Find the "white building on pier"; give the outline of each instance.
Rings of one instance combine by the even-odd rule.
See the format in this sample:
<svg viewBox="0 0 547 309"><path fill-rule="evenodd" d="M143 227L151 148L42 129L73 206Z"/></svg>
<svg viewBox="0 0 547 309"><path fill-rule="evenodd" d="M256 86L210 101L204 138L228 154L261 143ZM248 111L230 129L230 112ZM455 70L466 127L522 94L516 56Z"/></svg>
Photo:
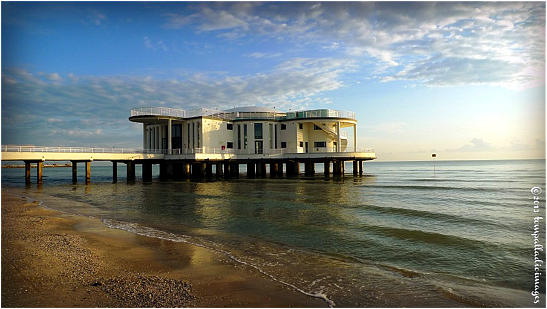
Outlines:
<svg viewBox="0 0 547 309"><path fill-rule="evenodd" d="M195 111L158 107L132 109L129 121L143 123L143 148L152 152L159 152L169 154L206 153L227 153L247 155L254 154L277 155L287 153L322 153L351 151L356 152L357 146L355 113L327 109L323 109L288 112L282 112L262 107L246 107L236 108L224 111L202 109ZM348 145L348 138L342 129L353 127L353 145Z"/></svg>

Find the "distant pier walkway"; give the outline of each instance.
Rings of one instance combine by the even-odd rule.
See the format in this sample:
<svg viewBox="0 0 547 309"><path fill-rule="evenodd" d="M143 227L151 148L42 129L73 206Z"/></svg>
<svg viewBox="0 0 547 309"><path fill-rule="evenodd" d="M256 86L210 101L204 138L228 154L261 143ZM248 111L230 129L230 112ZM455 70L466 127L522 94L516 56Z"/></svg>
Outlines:
<svg viewBox="0 0 547 309"><path fill-rule="evenodd" d="M324 177L344 175L344 161L353 161L353 172L355 176L363 174L363 161L372 160L376 158L374 151L370 150L363 152L340 152L288 153L281 151L271 154L236 154L232 151L224 149L207 148L163 150L116 148L70 147L12 146L2 146L1 161L23 161L25 165L25 178L27 183L31 183L31 164L37 164L37 183L42 183L42 170L44 161L72 161L72 182L77 183L77 163L85 163L85 183L91 183L91 161L111 161L113 165L113 182L117 182L117 163L127 164L127 181L135 181L135 164L142 164L142 181L152 181L152 164L160 164L160 179L202 178L211 177L234 178L239 177L239 166L243 163L247 168L247 176L252 177L266 177L269 173L271 177L295 176L300 174L300 163L304 164L304 173L308 176L315 175L315 164L324 164Z"/></svg>

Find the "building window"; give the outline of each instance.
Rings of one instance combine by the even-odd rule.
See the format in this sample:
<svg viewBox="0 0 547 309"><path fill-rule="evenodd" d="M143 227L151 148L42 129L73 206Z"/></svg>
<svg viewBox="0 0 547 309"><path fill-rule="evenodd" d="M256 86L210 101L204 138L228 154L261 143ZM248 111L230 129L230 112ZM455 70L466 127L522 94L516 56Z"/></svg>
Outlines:
<svg viewBox="0 0 547 309"><path fill-rule="evenodd" d="M286 142L281 142L281 148L286 148L287 144L286 146Z"/></svg>
<svg viewBox="0 0 547 309"><path fill-rule="evenodd" d="M233 142L227 142L227 148L232 149L233 147Z"/></svg>
<svg viewBox="0 0 547 309"><path fill-rule="evenodd" d="M303 128L303 123L299 123L299 129L302 130Z"/></svg>
<svg viewBox="0 0 547 309"><path fill-rule="evenodd" d="M241 125L238 124L237 127L237 141L238 149L241 149Z"/></svg>
<svg viewBox="0 0 547 309"><path fill-rule="evenodd" d="M244 149L247 149L248 141L248 135L247 124L244 124Z"/></svg>
<svg viewBox="0 0 547 309"><path fill-rule="evenodd" d="M227 130L233 130L233 124L229 123L227 123Z"/></svg>
<svg viewBox="0 0 547 309"><path fill-rule="evenodd" d="M326 147L326 142L322 141L324 142L314 142L314 147L319 148Z"/></svg>
<svg viewBox="0 0 547 309"><path fill-rule="evenodd" d="M275 145L275 149L277 149L277 124L276 124L274 129L275 135L275 139L274 143Z"/></svg>
<svg viewBox="0 0 547 309"><path fill-rule="evenodd" d="M173 124L172 127L172 148L175 149L181 149L182 147L182 125L180 124Z"/></svg>
<svg viewBox="0 0 547 309"><path fill-rule="evenodd" d="M303 147L304 145L303 141L300 141L299 143L299 147Z"/></svg>
<svg viewBox="0 0 547 309"><path fill-rule="evenodd" d="M318 126L314 124L314 130L320 130L322 129Z"/></svg>
<svg viewBox="0 0 547 309"><path fill-rule="evenodd" d="M188 123L187 126L187 148L190 148L191 132L190 127L190 123Z"/></svg>
<svg viewBox="0 0 547 309"><path fill-rule="evenodd" d="M263 136L262 123L254 123L254 133L255 139L263 139Z"/></svg>
<svg viewBox="0 0 547 309"><path fill-rule="evenodd" d="M286 124L281 124L281 130L286 130Z"/></svg>
<svg viewBox="0 0 547 309"><path fill-rule="evenodd" d="M197 147L200 148L200 125L198 122L197 127Z"/></svg>
<svg viewBox="0 0 547 309"><path fill-rule="evenodd" d="M274 148L273 141L273 124L269 124L268 129L269 127L269 137L268 135L269 145L270 149L273 149Z"/></svg>

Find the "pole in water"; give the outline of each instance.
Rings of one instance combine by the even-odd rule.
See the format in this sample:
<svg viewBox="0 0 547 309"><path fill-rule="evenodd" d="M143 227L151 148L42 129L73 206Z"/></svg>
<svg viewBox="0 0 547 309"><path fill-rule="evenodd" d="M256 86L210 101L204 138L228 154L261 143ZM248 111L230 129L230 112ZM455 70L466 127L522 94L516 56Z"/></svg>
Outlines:
<svg viewBox="0 0 547 309"><path fill-rule="evenodd" d="M437 153L434 153L431 155L433 159L433 161L434 165L433 163L434 169L434 176L435 174L435 159L437 155L435 154Z"/></svg>

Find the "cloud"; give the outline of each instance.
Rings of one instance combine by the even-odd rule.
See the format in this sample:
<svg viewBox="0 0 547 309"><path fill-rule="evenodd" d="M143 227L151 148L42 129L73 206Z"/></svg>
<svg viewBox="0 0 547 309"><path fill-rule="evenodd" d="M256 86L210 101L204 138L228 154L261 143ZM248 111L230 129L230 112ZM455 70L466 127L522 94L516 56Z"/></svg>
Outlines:
<svg viewBox="0 0 547 309"><path fill-rule="evenodd" d="M101 26L104 21L106 21L107 18L105 14L96 10L93 10L89 12L88 17L88 22L96 26Z"/></svg>
<svg viewBox="0 0 547 309"><path fill-rule="evenodd" d="M468 144L464 145L461 147L456 149L448 150L446 151L461 152L477 152L492 151L496 149L493 146L486 142L481 138L473 138Z"/></svg>
<svg viewBox="0 0 547 309"><path fill-rule="evenodd" d="M190 13L171 13L167 16L166 25L171 28L192 27L198 32L216 32L219 37L233 40L256 36L306 45L321 44L323 50L339 51L343 50L352 57L368 57L377 62L377 77L383 81L412 80L432 86L446 86L468 84L487 84L519 89L541 85L544 81L545 27L545 7L543 3L475 2L404 2L306 3L201 3L190 7Z"/></svg>
<svg viewBox="0 0 547 309"><path fill-rule="evenodd" d="M168 49L165 43L161 40L158 41L154 43L148 36L144 36L143 41L146 48L154 50L159 50L168 51Z"/></svg>
<svg viewBox="0 0 547 309"><path fill-rule="evenodd" d="M258 52L254 52L252 53L247 55L248 57L260 59L261 58L273 58L278 57L282 55L281 53L268 53Z"/></svg>
<svg viewBox="0 0 547 309"><path fill-rule="evenodd" d="M33 143L37 140L53 145L72 143L76 144L87 143L92 144L124 141L125 146L134 146L138 141L138 130L129 130L131 124L128 120L129 110L134 107L143 106L164 106L188 109L201 108L227 109L236 106L262 105L285 109L301 109L311 104L329 104L322 94L343 87L344 83L340 78L341 74L353 68L355 62L348 60L322 58L316 59L298 58L282 63L271 72L239 76L198 74L182 79L171 79L167 80L145 77L101 76L77 76L71 73L69 78L47 78L52 74L39 74L20 69L4 69L2 83L3 96L2 103L2 137L7 144Z"/></svg>

